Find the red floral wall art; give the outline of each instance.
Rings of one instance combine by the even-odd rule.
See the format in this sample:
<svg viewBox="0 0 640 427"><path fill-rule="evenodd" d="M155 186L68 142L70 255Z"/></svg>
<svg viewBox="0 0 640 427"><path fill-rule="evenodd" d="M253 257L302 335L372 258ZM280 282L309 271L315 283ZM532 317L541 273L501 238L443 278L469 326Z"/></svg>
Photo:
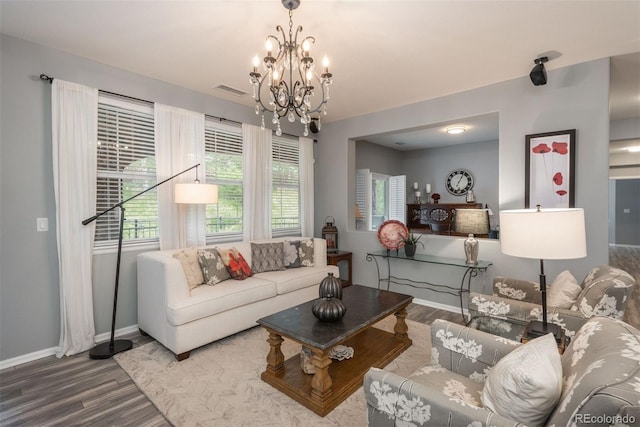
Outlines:
<svg viewBox="0 0 640 427"><path fill-rule="evenodd" d="M544 208L565 208L574 207L575 201L575 145L576 129L570 130L526 135L525 193L525 208L532 208L539 204Z"/></svg>

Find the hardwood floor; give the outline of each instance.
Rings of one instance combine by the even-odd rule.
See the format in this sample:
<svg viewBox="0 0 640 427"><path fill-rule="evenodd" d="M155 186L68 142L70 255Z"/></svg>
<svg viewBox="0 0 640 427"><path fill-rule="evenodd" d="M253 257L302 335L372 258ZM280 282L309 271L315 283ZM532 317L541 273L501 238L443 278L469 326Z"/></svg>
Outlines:
<svg viewBox="0 0 640 427"><path fill-rule="evenodd" d="M0 371L0 425L5 426L158 426L167 426L171 425L114 360L91 360L86 352L81 354L60 359L52 356ZM438 318L443 318L459 323L463 322L460 314L431 308L411 303L408 309L407 319L427 324ZM152 339L135 334L126 338L133 340L135 348L148 342Z"/></svg>

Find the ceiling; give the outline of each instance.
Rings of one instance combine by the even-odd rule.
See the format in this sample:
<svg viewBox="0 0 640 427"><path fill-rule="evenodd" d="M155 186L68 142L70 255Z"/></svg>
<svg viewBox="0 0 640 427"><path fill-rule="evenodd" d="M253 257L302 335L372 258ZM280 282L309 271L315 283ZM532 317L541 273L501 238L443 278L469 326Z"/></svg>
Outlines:
<svg viewBox="0 0 640 427"><path fill-rule="evenodd" d="M640 51L640 1L535 1L369 0L302 0L301 6L293 12L294 26L303 25L302 35L315 35L316 42L312 52L319 60L325 53L330 59L334 81L325 122L335 121L468 90L527 75L534 64L533 59L546 54L551 58L545 67L550 70L592 60ZM279 0L142 1L68 0L0 0L0 29L3 33L244 105L254 106L248 76L253 55L262 52L265 36L275 33L276 24L288 28L288 13ZM612 99L612 119L640 116L638 54L634 60L612 64L612 77L618 76L622 87L611 92L620 103ZM496 114L475 118L460 118L477 130L488 129ZM248 93L238 97L217 88L223 85ZM634 86L635 98L625 99L630 90L626 84ZM471 133L459 135L458 141L465 141ZM45 74L51 70L33 70Z"/></svg>

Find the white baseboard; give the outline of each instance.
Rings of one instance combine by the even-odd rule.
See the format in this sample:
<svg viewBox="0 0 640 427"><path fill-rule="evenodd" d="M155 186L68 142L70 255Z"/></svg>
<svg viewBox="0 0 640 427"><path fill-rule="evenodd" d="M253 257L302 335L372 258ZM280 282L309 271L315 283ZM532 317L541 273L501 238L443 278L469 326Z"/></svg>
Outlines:
<svg viewBox="0 0 640 427"><path fill-rule="evenodd" d="M6 360L0 361L0 370L12 367L47 357L54 355L58 352L59 347L50 347L52 348L45 349L19 356ZM137 324L115 330L114 335L116 337L127 335L138 331L138 327ZM110 340L111 332L107 332L95 336L93 341L97 344Z"/></svg>
<svg viewBox="0 0 640 427"><path fill-rule="evenodd" d="M417 298L414 298L412 302L416 304L447 311L456 313L460 313L460 306L452 306L444 304ZM464 308L464 315L468 314L468 310Z"/></svg>

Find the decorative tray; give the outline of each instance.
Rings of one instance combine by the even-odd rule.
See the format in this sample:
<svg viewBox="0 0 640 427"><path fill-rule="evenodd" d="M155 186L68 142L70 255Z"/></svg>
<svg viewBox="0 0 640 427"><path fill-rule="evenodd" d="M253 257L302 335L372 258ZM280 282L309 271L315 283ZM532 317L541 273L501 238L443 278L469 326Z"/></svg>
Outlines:
<svg viewBox="0 0 640 427"><path fill-rule="evenodd" d="M404 246L404 239L408 236L409 232L405 224L396 220L388 220L381 224L377 233L378 239L383 246L388 249L397 249Z"/></svg>

